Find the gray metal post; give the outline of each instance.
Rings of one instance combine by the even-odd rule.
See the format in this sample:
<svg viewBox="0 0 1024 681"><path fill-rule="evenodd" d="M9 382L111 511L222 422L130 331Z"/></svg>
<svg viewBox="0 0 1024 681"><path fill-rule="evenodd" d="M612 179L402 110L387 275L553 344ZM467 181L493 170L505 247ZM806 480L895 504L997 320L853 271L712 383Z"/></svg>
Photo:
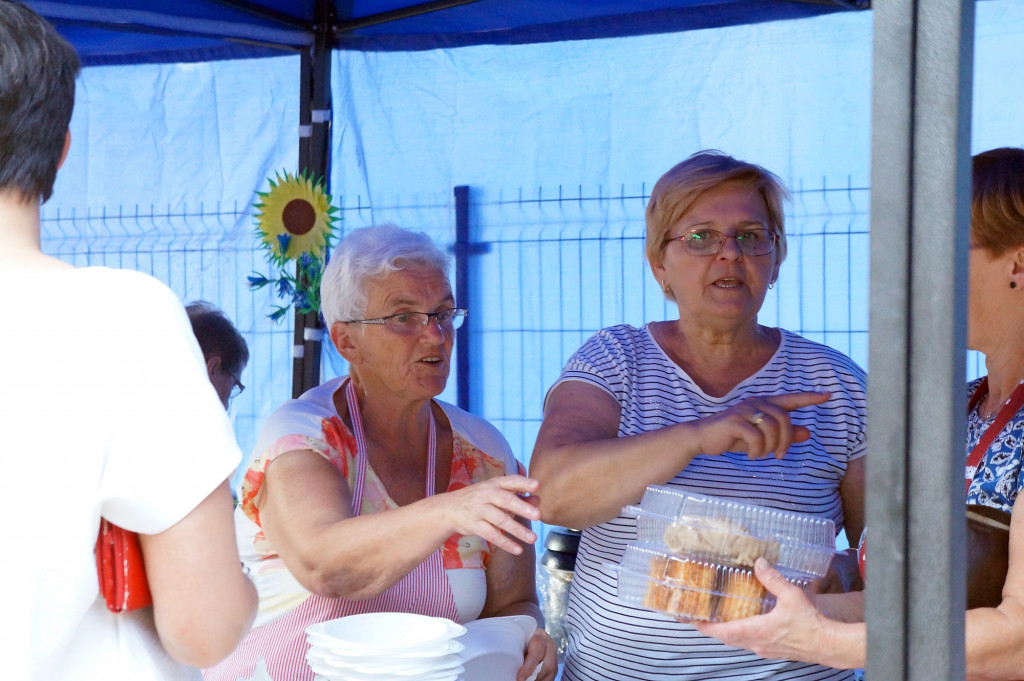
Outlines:
<svg viewBox="0 0 1024 681"><path fill-rule="evenodd" d="M334 14L333 5L329 0L318 0L316 7L315 39L312 46L302 52L300 64L301 73L299 170L311 172L315 181L322 179L325 192L330 192L329 184L331 121L331 51ZM313 312L303 314L296 311L294 321L293 398L297 398L303 393L319 384L322 342L319 315Z"/></svg>
<svg viewBox="0 0 1024 681"><path fill-rule="evenodd" d="M891 681L964 679L964 489L966 258L969 228L971 78L974 18L974 0L877 0L874 4L874 84L872 150L870 345L867 524L869 528L867 617L869 637L867 678Z"/></svg>

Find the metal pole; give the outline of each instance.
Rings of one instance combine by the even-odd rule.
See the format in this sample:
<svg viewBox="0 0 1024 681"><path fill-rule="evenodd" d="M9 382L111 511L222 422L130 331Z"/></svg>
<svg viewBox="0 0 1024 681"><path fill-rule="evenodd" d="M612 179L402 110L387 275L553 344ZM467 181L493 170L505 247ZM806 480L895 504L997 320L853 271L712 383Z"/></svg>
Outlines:
<svg viewBox="0 0 1024 681"><path fill-rule="evenodd" d="M314 181L322 179L325 191L329 193L331 117L331 39L334 16L333 3L328 0L318 0L316 10L315 40L310 49L302 52L300 64L301 71L299 168L312 174ZM320 380L321 345L322 331L318 313L296 313L294 322L293 369L293 398L318 385Z"/></svg>
<svg viewBox="0 0 1024 681"><path fill-rule="evenodd" d="M469 306L469 252L470 240L469 217L469 187L463 185L454 187L456 225L455 226L456 239L453 247L455 258L456 296L460 305ZM456 331L457 404L462 410L470 411L470 373L471 369L470 354L470 336L469 332L472 317L468 317L463 326Z"/></svg>
<svg viewBox="0 0 1024 681"><path fill-rule="evenodd" d="M969 228L970 117L974 0L880 0L875 3L872 157L870 344L867 522L870 534L867 585L868 656L866 677L890 681L957 680L964 678L965 537L964 500L966 258Z"/></svg>

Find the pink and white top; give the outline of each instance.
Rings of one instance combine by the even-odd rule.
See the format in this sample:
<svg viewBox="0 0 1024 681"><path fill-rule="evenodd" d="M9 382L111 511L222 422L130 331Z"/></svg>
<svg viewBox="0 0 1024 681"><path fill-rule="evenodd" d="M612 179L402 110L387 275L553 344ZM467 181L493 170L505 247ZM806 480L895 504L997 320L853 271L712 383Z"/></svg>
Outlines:
<svg viewBox="0 0 1024 681"><path fill-rule="evenodd" d="M259 609L253 630L227 660L203 673L210 681L249 679L257 668L265 669L275 681L310 681L315 676L306 662L305 628L313 623L364 612L399 611L446 617L463 623L477 618L486 598L486 569L493 548L480 537L455 535L404 578L375 598L359 601L323 597L310 593L293 577L262 532L255 502L269 462L284 452L309 448L330 461L346 479L353 493L353 514L375 513L397 506L365 459L357 408L352 415L355 433L348 429L334 407L334 393L343 387L347 377L340 377L313 389L275 411L265 425L241 489L235 524L240 554L261 595ZM505 474L524 473L501 434L487 422L453 406L438 401L453 431L452 467L447 492ZM426 494L432 495L434 454L430 452Z"/></svg>

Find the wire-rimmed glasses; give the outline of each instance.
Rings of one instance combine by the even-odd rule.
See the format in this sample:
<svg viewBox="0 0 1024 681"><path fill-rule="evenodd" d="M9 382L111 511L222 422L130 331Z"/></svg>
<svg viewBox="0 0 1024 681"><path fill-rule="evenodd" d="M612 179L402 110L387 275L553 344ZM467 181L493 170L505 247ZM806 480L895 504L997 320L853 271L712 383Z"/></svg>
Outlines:
<svg viewBox="0 0 1024 681"><path fill-rule="evenodd" d="M738 230L734 235L728 235L713 229L695 229L677 237L667 238L665 242L678 241L682 243L690 254L699 256L714 255L721 251L727 239L734 239L738 247L743 254L749 256L765 255L774 251L779 236L773 230L762 228Z"/></svg>
<svg viewBox="0 0 1024 681"><path fill-rule="evenodd" d="M404 312L377 318L354 320L349 320L344 323L373 324L384 325L392 331L401 335L414 335L422 331L432 318L443 332L452 331L461 327L468 313L466 308L450 308L436 312Z"/></svg>

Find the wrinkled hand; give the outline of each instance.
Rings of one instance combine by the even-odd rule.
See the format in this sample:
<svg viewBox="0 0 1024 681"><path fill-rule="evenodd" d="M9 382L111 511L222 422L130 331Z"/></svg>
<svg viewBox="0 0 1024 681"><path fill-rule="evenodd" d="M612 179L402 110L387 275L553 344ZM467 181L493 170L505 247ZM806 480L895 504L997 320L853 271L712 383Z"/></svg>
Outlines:
<svg viewBox="0 0 1024 681"><path fill-rule="evenodd" d="M542 628L538 627L528 643L523 666L517 672L516 681L524 681L532 675L538 664L543 661L543 665L535 681L553 681L558 671L557 646L549 634Z"/></svg>
<svg viewBox="0 0 1024 681"><path fill-rule="evenodd" d="M702 454L716 455L729 451L746 451L750 459L760 459L772 454L777 458L782 458L792 443L806 441L810 436L810 431L805 427L792 425L788 412L800 408L825 402L831 395L826 392L798 392L770 396L749 398L712 416L691 422L696 428L696 437Z"/></svg>
<svg viewBox="0 0 1024 681"><path fill-rule="evenodd" d="M816 662L831 645L827 633L830 624L836 624L825 617L799 588L789 583L764 558L758 558L754 567L756 577L778 600L773 610L767 614L723 623L693 622L693 626L702 633L717 639L728 645L747 649L766 659L783 659Z"/></svg>
<svg viewBox="0 0 1024 681"><path fill-rule="evenodd" d="M441 494L435 497L443 506L444 514L454 534L479 536L493 545L514 555L519 555L523 549L515 540L532 545L537 539L536 534L518 520L516 516L529 520L540 520L536 500L519 496L535 492L539 484L536 480L519 475L509 475L474 484L458 490Z"/></svg>

